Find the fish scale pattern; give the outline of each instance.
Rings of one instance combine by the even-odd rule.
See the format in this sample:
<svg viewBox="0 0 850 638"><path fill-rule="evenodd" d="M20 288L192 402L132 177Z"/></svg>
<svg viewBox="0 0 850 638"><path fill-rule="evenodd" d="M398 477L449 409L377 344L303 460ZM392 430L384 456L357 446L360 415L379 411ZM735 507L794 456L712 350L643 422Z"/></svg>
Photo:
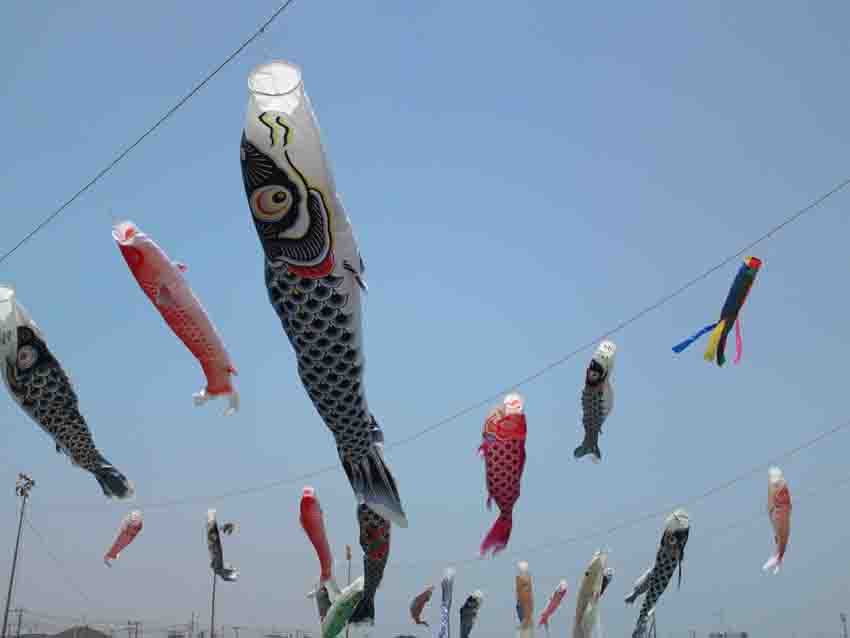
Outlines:
<svg viewBox="0 0 850 638"><path fill-rule="evenodd" d="M593 387L587 386L582 390L581 401L583 412L583 424L585 429L601 433L601 426L603 422L608 415L609 410L604 400L604 385L600 385Z"/></svg>
<svg viewBox="0 0 850 638"><path fill-rule="evenodd" d="M364 505L359 505L357 511L357 515L360 531L359 542L364 553L364 588L363 597L359 606L369 611L361 621L374 622L373 604L377 590L382 580L385 568L389 557L391 528L390 524ZM355 613L355 619L359 618L359 614Z"/></svg>
<svg viewBox="0 0 850 638"><path fill-rule="evenodd" d="M450 638L451 634L451 630L450 613L452 605L453 595L453 575L442 578L444 579L441 582L441 593L440 626L438 632L438 638Z"/></svg>
<svg viewBox="0 0 850 638"><path fill-rule="evenodd" d="M317 279L304 278L284 268L276 269L267 264L265 276L269 298L296 353L299 375L315 407L333 434L341 457L354 464L367 455L373 442L371 432L376 425L366 405L363 386L364 358L359 346L351 312L347 312L348 296L343 287L344 278L330 275Z"/></svg>
<svg viewBox="0 0 850 638"><path fill-rule="evenodd" d="M204 364L216 358L216 348L205 336L197 322L193 320L190 314L185 307L171 307L165 306L158 302L161 286L154 282L146 281L140 281L140 285L143 291L162 314L164 319L168 323L187 348Z"/></svg>
<svg viewBox="0 0 850 638"><path fill-rule="evenodd" d="M45 345L28 327L18 327L19 347L17 365L13 367L7 363L7 376L11 390L26 413L41 426L71 458L75 464L84 469L94 471L100 468L104 460L95 447L90 431L78 408L78 398L67 375Z"/></svg>
<svg viewBox="0 0 850 638"><path fill-rule="evenodd" d="M655 567L651 575L647 593L643 602L632 638L643 638L646 634L648 616L654 609L661 595L665 591L674 572L679 563L678 551L675 547L663 542L657 554Z"/></svg>
<svg viewBox="0 0 850 638"><path fill-rule="evenodd" d="M475 595L470 595L460 609L460 638L470 638L471 632L474 626L482 602Z"/></svg>
<svg viewBox="0 0 850 638"><path fill-rule="evenodd" d="M503 518L510 518L512 509L520 494L520 483L518 479L522 472L525 461L525 450L524 441L516 440L495 440L486 442L483 449L485 455L487 486L489 494L496 502L500 509Z"/></svg>

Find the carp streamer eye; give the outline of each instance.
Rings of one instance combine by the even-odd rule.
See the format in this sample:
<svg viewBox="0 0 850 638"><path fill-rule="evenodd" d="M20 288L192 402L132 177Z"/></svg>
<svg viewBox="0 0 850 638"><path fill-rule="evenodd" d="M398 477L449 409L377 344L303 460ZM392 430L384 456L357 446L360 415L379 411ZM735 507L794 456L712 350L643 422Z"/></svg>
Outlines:
<svg viewBox="0 0 850 638"><path fill-rule="evenodd" d="M270 185L255 190L251 197L250 203L253 214L260 221L268 223L278 222L286 216L292 207L293 199L290 193L282 187L275 185Z"/></svg>
<svg viewBox="0 0 850 638"><path fill-rule="evenodd" d="M17 361L18 366L23 370L28 370L37 361L37 351L33 346L27 345L21 347L18 352Z"/></svg>

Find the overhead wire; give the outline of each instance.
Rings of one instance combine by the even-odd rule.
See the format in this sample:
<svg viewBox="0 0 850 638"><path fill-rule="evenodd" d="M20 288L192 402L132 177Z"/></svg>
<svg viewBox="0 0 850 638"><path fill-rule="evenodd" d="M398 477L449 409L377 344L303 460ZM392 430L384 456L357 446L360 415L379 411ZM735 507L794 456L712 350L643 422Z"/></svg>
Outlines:
<svg viewBox="0 0 850 638"><path fill-rule="evenodd" d="M668 303L761 243L767 240L850 185L849 177L775 226L758 238L619 323L597 337L583 344L502 390L445 417L409 435L388 443L385 447L391 449L406 445L491 403L507 392L527 385L589 349L602 340L620 332L643 317ZM193 97L229 63L266 30L268 26L292 4L293 0L287 0L245 41L216 68L131 144L124 149L104 168L0 257L0 265L55 219L110 171ZM188 497L145 504L146 509L164 508L241 496L303 481L341 468L336 464L332 464L292 477L211 496ZM637 517L603 530L514 551L533 552L553 546L570 543L616 532L668 513L668 508ZM89 604L93 602L66 571L65 567L50 549L44 537L25 513L24 519L44 547L46 552L63 573L78 594ZM762 469L762 464L681 503L692 505L732 486ZM850 427L850 422L845 422L775 458L788 458L830 436ZM840 486L850 482L850 477L844 477L834 485ZM465 561L457 561L452 564L465 564L482 560L477 558ZM732 529L743 522L739 521L724 529ZM401 563L392 566L406 566Z"/></svg>
<svg viewBox="0 0 850 638"><path fill-rule="evenodd" d="M635 527L641 524L667 515L677 507L689 507L731 487L757 473L763 471L769 465L792 457L833 435L850 428L850 419L819 434L797 446L777 455L773 455L763 462L718 485L710 488L699 494L670 506L627 519L609 527L521 548L512 548L508 551L501 552L492 558L478 556L473 558L459 559L449 563L453 565L461 566L508 556L524 555L557 547L606 536ZM391 563L387 567L409 568L434 561L417 561L405 563Z"/></svg>
<svg viewBox="0 0 850 638"><path fill-rule="evenodd" d="M813 210L850 185L850 176L815 199L736 251L658 299L594 338L589 340L532 373L492 394L400 439L386 443L384 447L388 450L406 445L467 415L488 405L502 397L505 393L516 390L529 384L596 345L601 341L618 333L645 316L663 306L715 273ZM287 478L212 495L190 496L144 503L139 506L149 509L160 509L227 499L265 491L301 482L334 471L341 471L340 465L335 463ZM88 504L72 506L76 508L107 507ZM61 509L69 506L57 504Z"/></svg>
<svg viewBox="0 0 850 638"><path fill-rule="evenodd" d="M174 105L163 114L160 118L132 143L121 151L116 157L70 197L38 224L11 248L0 256L0 265L4 262L20 248L55 219L82 195L98 182L150 135L155 131L192 98L224 68L255 40L291 5L294 0L286 0L260 27L222 62Z"/></svg>
<svg viewBox="0 0 850 638"><path fill-rule="evenodd" d="M701 531L700 537L706 539L706 542L713 542L723 535L764 518L767 513L763 507L748 515L726 524L708 528ZM841 488L850 485L850 474L846 474L828 483L812 487L804 490L796 489L792 498L792 504L796 505L817 494ZM27 609L23 612L29 616L59 621L70 620L74 622L84 622L86 617L78 616L65 616ZM186 624L178 622L166 624L144 621L144 626L150 631L161 631L172 628L182 627ZM575 537L569 540L574 543L600 538L608 534L611 530L602 530ZM268 625L240 625L240 628L246 631L257 631L268 628ZM87 623L91 625L108 626L114 626L116 629L124 623L105 621L100 618L101 622ZM478 558L474 561L449 561L444 564L457 567L472 562L478 562ZM387 567L407 567L418 565L418 563L391 563ZM521 550L525 554L532 553L534 549ZM220 625L223 627L232 625Z"/></svg>
<svg viewBox="0 0 850 638"><path fill-rule="evenodd" d="M44 536L33 524L28 514L25 513L24 520L39 540L47 554L62 573L68 585L93 609L95 605L93 601L85 592L71 575L62 562L52 551Z"/></svg>
<svg viewBox="0 0 850 638"><path fill-rule="evenodd" d="M767 507L763 505L749 514L740 517L728 523L720 525L703 527L690 520L691 539L699 537L700 541L696 544L691 543L689 553L692 561L697 556L708 554L713 561L718 559L712 551L715 543L731 532L754 524L758 522L767 523ZM802 502L808 504L813 501L808 500L816 495L843 488L850 485L850 474L846 474L827 483L805 489L793 488L792 505L796 507ZM617 557L616 563L618 571L625 572L624 566L635 568L635 577L639 572L637 566L651 557L651 553L647 555L631 555L625 559ZM612 554L616 552L607 547L609 555L609 565L611 564ZM579 565L578 570L583 567L583 560L577 560L573 563ZM768 530L770 525L764 525ZM772 530L768 536L773 536ZM600 534L593 538L600 538ZM580 540L594 540L590 538ZM446 563L452 565L456 563Z"/></svg>

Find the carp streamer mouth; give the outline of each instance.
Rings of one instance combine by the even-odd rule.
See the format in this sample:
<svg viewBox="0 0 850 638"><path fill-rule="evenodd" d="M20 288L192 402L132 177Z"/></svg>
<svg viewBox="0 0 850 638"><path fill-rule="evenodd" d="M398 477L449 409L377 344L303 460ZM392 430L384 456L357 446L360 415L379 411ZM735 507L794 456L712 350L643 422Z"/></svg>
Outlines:
<svg viewBox="0 0 850 638"><path fill-rule="evenodd" d="M124 221L115 224L113 227L112 234L113 238L122 245L130 242L139 232L139 230L132 221Z"/></svg>
<svg viewBox="0 0 850 638"><path fill-rule="evenodd" d="M18 386L18 382L16 374L16 367L7 360L6 362L6 372L7 378L9 385L16 397L20 397L23 393L22 389Z"/></svg>

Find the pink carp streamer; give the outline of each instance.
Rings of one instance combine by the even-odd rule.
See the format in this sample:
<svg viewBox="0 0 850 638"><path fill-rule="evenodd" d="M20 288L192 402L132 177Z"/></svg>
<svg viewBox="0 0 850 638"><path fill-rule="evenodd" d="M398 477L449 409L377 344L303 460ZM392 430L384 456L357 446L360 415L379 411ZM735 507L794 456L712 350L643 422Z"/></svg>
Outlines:
<svg viewBox="0 0 850 638"><path fill-rule="evenodd" d="M790 534L790 516L792 507L789 487L779 467L771 467L769 471L768 510L775 537L776 549L775 553L763 566L763 571L773 570L774 574L778 573L783 562Z"/></svg>
<svg viewBox="0 0 850 638"><path fill-rule="evenodd" d="M104 557L104 563L111 568L111 561L118 559L121 553L136 537L142 529L143 525L142 514L139 510L132 512L124 517L116 539L111 547Z"/></svg>
<svg viewBox="0 0 850 638"><path fill-rule="evenodd" d="M239 397L232 385L230 377L237 373L230 359L223 342L200 302L182 275L188 269L184 264L172 261L160 247L130 220L115 224L112 234L133 275L144 292L174 332L198 360L206 376L207 386L193 397L195 404L200 406L211 398L229 397L229 406L224 415L232 415L239 407Z"/></svg>
<svg viewBox="0 0 850 638"><path fill-rule="evenodd" d="M548 633L549 625L549 618L553 615L560 605L563 599L568 594L568 584L566 580L561 580L558 586L550 597L548 604L544 611L543 611L539 620L538 626L544 626Z"/></svg>

